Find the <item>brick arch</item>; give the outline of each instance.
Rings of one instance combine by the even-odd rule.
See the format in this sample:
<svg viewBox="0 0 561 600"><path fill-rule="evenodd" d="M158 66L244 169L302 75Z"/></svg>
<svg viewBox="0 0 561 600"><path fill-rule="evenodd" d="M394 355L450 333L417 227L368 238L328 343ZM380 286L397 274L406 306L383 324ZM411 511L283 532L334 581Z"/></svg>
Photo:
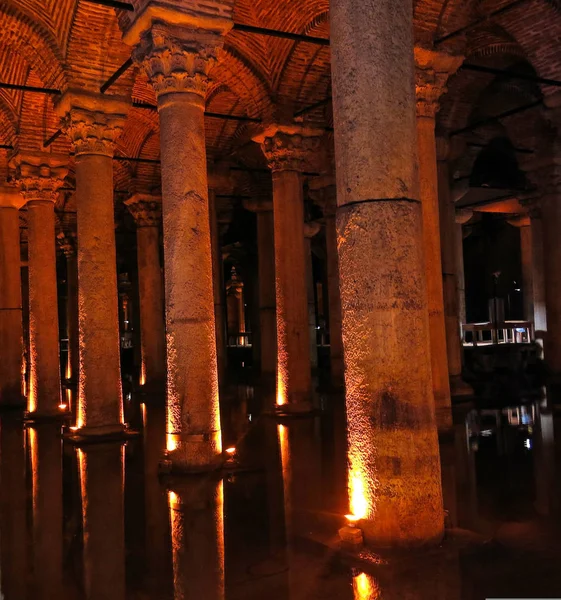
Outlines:
<svg viewBox="0 0 561 600"><path fill-rule="evenodd" d="M0 143L3 144L12 145L16 142L17 130L17 118L12 108L8 103L4 95L0 92Z"/></svg>

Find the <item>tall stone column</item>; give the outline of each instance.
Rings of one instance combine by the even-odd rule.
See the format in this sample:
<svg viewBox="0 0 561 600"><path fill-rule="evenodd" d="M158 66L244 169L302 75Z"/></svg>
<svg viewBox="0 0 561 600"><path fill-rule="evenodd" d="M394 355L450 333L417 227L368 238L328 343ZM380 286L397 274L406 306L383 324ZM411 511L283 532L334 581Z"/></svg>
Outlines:
<svg viewBox="0 0 561 600"><path fill-rule="evenodd" d="M120 364L120 347L113 193L113 156L116 139L121 133L128 107L121 99L68 91L59 102L58 111L64 116L63 125L73 144L75 152L77 220L79 242L78 247L79 344L80 360L76 423L78 435L90 436L113 435L124 429Z"/></svg>
<svg viewBox="0 0 561 600"><path fill-rule="evenodd" d="M431 348L431 366L437 423L439 430L450 429L452 425L449 371L444 306L440 230L436 145L435 134L435 117L440 107L439 99L446 91L446 82L450 74L456 71L463 58L432 51L419 47L415 47L417 112L417 127L420 191L423 219L423 232L429 316L429 325Z"/></svg>
<svg viewBox="0 0 561 600"><path fill-rule="evenodd" d="M18 210L23 205L25 201L17 189L3 184L0 188L0 348L2 348L2 360L0 360L0 406L19 405L23 403L22 389L23 353L22 303L20 264L20 235Z"/></svg>
<svg viewBox="0 0 561 600"><path fill-rule="evenodd" d="M381 0L369 6L369 11L357 11L353 0L331 0L331 37L337 192L337 221L347 408L350 511L357 516L367 542L382 546L414 546L440 541L444 526L438 441L432 387L421 204L419 200L414 75L412 5L409 0Z"/></svg>
<svg viewBox="0 0 561 600"><path fill-rule="evenodd" d="M152 195L137 193L124 202L136 222L140 321L141 353L141 376L140 384L147 392L164 393L166 372L165 339L163 287L160 259L159 228L161 220L161 197Z"/></svg>
<svg viewBox="0 0 561 600"><path fill-rule="evenodd" d="M218 377L220 382L224 381L227 365L227 355L226 332L224 299L223 264L216 200L216 194L214 190L209 188L209 212L212 258L213 291L214 299L215 328L217 355L217 363Z"/></svg>
<svg viewBox="0 0 561 600"><path fill-rule="evenodd" d="M531 206L529 211L530 221L532 249L531 248L532 261L533 296L532 300L534 319L534 330L536 339L543 347L543 341L547 331L547 323L545 293L544 254L543 224L541 210L535 201Z"/></svg>
<svg viewBox="0 0 561 600"><path fill-rule="evenodd" d="M254 140L260 142L272 172L273 190L276 295L277 346L277 407L284 412L306 412L312 408L312 391L306 272L302 173L310 153L318 150L320 145L319 131L305 130L297 126L287 127L275 125Z"/></svg>
<svg viewBox="0 0 561 600"><path fill-rule="evenodd" d="M312 369L317 369L318 365L317 330L316 308L313 272L312 239L319 232L321 227L319 223L314 222L304 224L305 248L306 272L309 336L310 348L310 360Z"/></svg>
<svg viewBox="0 0 561 600"><path fill-rule="evenodd" d="M463 242L465 237L463 227L473 216L473 211L470 209L461 209L455 211L455 224L454 239L457 282L458 311L460 327L467 322L466 305L466 295L465 278Z"/></svg>
<svg viewBox="0 0 561 600"><path fill-rule="evenodd" d="M235 337L246 332L245 317L244 284L237 272L235 266L232 266L230 278L226 284L227 310L228 334Z"/></svg>
<svg viewBox="0 0 561 600"><path fill-rule="evenodd" d="M440 216L440 231L445 327L449 377L451 397L469 395L474 391L462 380L463 353L459 313L458 276L457 270L458 264L456 256L457 249L456 238L457 233L455 204L452 199L450 191L450 177L448 163L449 146L446 138L438 137L437 142L438 191Z"/></svg>
<svg viewBox="0 0 561 600"><path fill-rule="evenodd" d="M276 316L275 272L273 203L269 200L258 199L244 201L244 207L257 214L258 283L261 356L261 373L266 378L273 378L276 370L277 361Z"/></svg>
<svg viewBox="0 0 561 600"><path fill-rule="evenodd" d="M533 303L533 270L532 247L532 237L530 217L526 214L518 217L508 220L509 224L519 229L520 239L522 283L523 319L529 321L533 321L534 316Z"/></svg>
<svg viewBox="0 0 561 600"><path fill-rule="evenodd" d="M156 93L160 123L160 134L165 270L165 283L167 358L168 457L173 468L182 470L210 468L221 451L221 446L212 269L204 115L209 70L216 61L216 55L223 42L223 37L232 27L232 4L225 1L212 1L201 4L186 12L169 8L166 13L171 21L175 16L181 27L158 20L148 8L131 26L124 36L125 42L138 45L132 54L143 66Z"/></svg>
<svg viewBox="0 0 561 600"><path fill-rule="evenodd" d="M16 172L16 178L27 204L28 234L29 294L30 375L28 395L28 412L30 417L47 417L60 413L61 393L56 262L55 217L54 206L68 169L66 156L43 153L21 154L13 159L12 165Z"/></svg>
<svg viewBox="0 0 561 600"><path fill-rule="evenodd" d="M344 366L342 333L341 300L339 285L339 261L337 249L336 210L337 206L335 179L330 177L325 179L319 177L309 182L310 194L323 211L325 226L327 266L327 280L328 294L330 354L332 383L337 386L344 385Z"/></svg>

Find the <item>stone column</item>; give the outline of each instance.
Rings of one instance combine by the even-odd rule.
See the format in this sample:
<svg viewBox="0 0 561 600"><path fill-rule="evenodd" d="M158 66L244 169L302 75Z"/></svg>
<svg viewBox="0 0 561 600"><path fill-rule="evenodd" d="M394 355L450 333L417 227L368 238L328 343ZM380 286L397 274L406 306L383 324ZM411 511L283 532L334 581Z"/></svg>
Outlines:
<svg viewBox="0 0 561 600"><path fill-rule="evenodd" d="M149 393L163 393L165 388L166 367L165 344L164 305L160 259L159 228L161 220L161 197L153 195L138 193L124 202L134 218L136 225L140 321L141 353L141 375L140 385Z"/></svg>
<svg viewBox="0 0 561 600"><path fill-rule="evenodd" d="M458 269L456 236L457 234L455 205L450 194L450 179L448 163L448 140L439 136L437 140L438 189L440 217L440 232L445 325L449 378L451 397L470 395L474 391L462 380L463 349L461 341L461 326L459 314Z"/></svg>
<svg viewBox="0 0 561 600"><path fill-rule="evenodd" d="M20 234L18 209L26 202L16 188L5 185L0 187L0 348L2 348L2 360L0 360L0 406L19 405L23 403L22 390L23 352L22 302L20 263Z"/></svg>
<svg viewBox="0 0 561 600"><path fill-rule="evenodd" d="M532 300L534 317L534 330L536 339L543 347L543 341L547 331L547 326L545 294L544 253L543 224L541 210L535 201L531 206L529 211L530 221L532 247L531 251L532 261L533 289L533 296Z"/></svg>
<svg viewBox="0 0 561 600"><path fill-rule="evenodd" d="M132 55L141 62L156 93L160 123L160 134L165 270L165 283L167 358L168 457L173 468L182 470L211 468L221 451L221 446L210 230L204 117L205 101L209 71L216 61L216 55L223 42L223 37L232 27L232 6L230 2L216 0L199 4L187 13L168 8L166 14L170 21L176 16L181 27L157 19L147 8L124 35L125 43L138 44Z"/></svg>
<svg viewBox="0 0 561 600"><path fill-rule="evenodd" d="M28 240L30 339L30 376L28 396L28 412L30 417L47 417L60 413L61 393L56 262L55 219L54 206L68 169L66 156L43 153L21 154L13 159L12 165L16 172L16 178L27 204Z"/></svg>
<svg viewBox="0 0 561 600"><path fill-rule="evenodd" d="M332 383L337 386L344 385L344 369L341 310L341 299L339 287L339 260L337 250L336 210L337 205L335 179L330 177L325 180L319 178L310 181L310 193L316 202L322 208L325 224L327 267L328 302L329 310L329 334Z"/></svg>
<svg viewBox="0 0 561 600"><path fill-rule="evenodd" d="M522 215L515 218L507 220L509 224L519 229L520 239L522 280L521 284L523 300L523 319L529 321L533 321L533 271L532 248L532 238L530 218L528 215Z"/></svg>
<svg viewBox="0 0 561 600"><path fill-rule="evenodd" d="M306 273L309 335L310 349L310 360L312 369L317 369L318 365L317 330L316 307L313 271L312 242L312 238L319 232L321 227L318 222L304 223L305 249Z"/></svg>
<svg viewBox="0 0 561 600"><path fill-rule="evenodd" d="M75 152L77 217L79 242L77 255L79 284L79 340L80 362L76 423L77 434L87 436L112 435L123 431L123 413L120 362L120 347L113 193L113 156L116 138L121 134L128 106L125 102L115 97L109 98L69 91L60 100L58 110L64 117L63 124L73 144Z"/></svg>
<svg viewBox="0 0 561 600"><path fill-rule="evenodd" d="M444 307L440 230L436 145L435 134L435 117L440 107L439 99L446 91L446 82L450 74L456 71L463 59L415 46L417 114L417 128L420 190L423 218L423 232L429 316L429 325L431 348L431 366L437 423L439 430L450 429L452 425L450 387Z"/></svg>
<svg viewBox="0 0 561 600"><path fill-rule="evenodd" d="M455 222L456 224L454 234L455 256L456 263L458 306L458 311L460 327L467 322L466 307L464 257L464 253L463 242L465 237L463 227L473 216L473 211L469 209L460 209L455 211Z"/></svg>
<svg viewBox="0 0 561 600"><path fill-rule="evenodd" d="M258 288L259 304L261 359L261 373L267 378L273 378L276 370L277 360L276 319L275 272L273 203L268 200L257 199L244 201L244 207L257 215Z"/></svg>
<svg viewBox="0 0 561 600"><path fill-rule="evenodd" d="M408 0L379 0L366 11L357 11L353 0L333 0L331 4L331 37L337 190L337 221L347 406L350 510L357 516L367 542L382 546L412 546L439 542L444 527L438 442L432 386L421 205L419 200L414 75L412 3Z"/></svg>
<svg viewBox="0 0 561 600"><path fill-rule="evenodd" d="M223 268L223 263L220 239L220 231L219 227L215 191L209 188L209 212L212 258L213 288L216 340L218 377L220 382L224 381L227 365L227 352L224 297Z"/></svg>
<svg viewBox="0 0 561 600"><path fill-rule="evenodd" d="M284 412L308 412L312 407L312 393L305 251L303 193L302 173L310 153L318 151L320 144L319 131L302 129L297 126L287 127L275 125L254 140L260 142L272 172L273 186L277 339L277 407Z"/></svg>
<svg viewBox="0 0 561 600"><path fill-rule="evenodd" d="M244 284L237 272L235 266L232 266L230 278L226 284L227 308L228 334L236 337L240 334L246 332L245 318Z"/></svg>

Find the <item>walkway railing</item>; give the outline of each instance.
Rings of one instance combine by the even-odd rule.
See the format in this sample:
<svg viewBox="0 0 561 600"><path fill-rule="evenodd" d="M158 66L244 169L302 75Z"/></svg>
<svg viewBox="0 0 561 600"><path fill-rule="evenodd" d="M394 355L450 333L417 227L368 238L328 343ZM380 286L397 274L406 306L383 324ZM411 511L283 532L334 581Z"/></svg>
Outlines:
<svg viewBox="0 0 561 600"><path fill-rule="evenodd" d="M506 321L499 323L488 322L480 323L471 323L462 325L462 342L464 346L478 346L504 344L531 344L534 340L534 327L532 322L528 321Z"/></svg>

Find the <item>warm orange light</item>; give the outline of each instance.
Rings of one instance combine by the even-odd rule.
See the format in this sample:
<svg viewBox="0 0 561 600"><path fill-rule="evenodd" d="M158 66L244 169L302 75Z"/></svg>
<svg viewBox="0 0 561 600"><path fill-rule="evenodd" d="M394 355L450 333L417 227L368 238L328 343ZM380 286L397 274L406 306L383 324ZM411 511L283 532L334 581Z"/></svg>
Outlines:
<svg viewBox="0 0 561 600"><path fill-rule="evenodd" d="M80 428L77 426L73 426L69 428L71 429L70 430L72 431L76 431Z"/></svg>
<svg viewBox="0 0 561 600"><path fill-rule="evenodd" d="M361 573L353 578L353 584L354 600L376 600L381 598L381 592L377 583L373 577L365 573Z"/></svg>
<svg viewBox="0 0 561 600"><path fill-rule="evenodd" d="M348 514L344 516L347 520L350 526L354 526L360 519L361 518L356 515L352 514Z"/></svg>
<svg viewBox="0 0 561 600"><path fill-rule="evenodd" d="M67 409L67 405L63 403L60 403L62 404L58 404L60 405L58 406L60 410L65 410Z"/></svg>
<svg viewBox="0 0 561 600"><path fill-rule="evenodd" d="M363 475L358 471L355 470L350 472L349 479L350 505L352 515L354 515L357 519L364 519L368 513L368 504L365 493L365 487Z"/></svg>
<svg viewBox="0 0 561 600"><path fill-rule="evenodd" d="M235 454L236 450L236 448L234 447L230 447L225 450L225 452L230 455L231 455Z"/></svg>
<svg viewBox="0 0 561 600"><path fill-rule="evenodd" d="M175 434L167 434L166 439L166 447L168 452L172 452L176 450L178 446L179 442L179 436Z"/></svg>

